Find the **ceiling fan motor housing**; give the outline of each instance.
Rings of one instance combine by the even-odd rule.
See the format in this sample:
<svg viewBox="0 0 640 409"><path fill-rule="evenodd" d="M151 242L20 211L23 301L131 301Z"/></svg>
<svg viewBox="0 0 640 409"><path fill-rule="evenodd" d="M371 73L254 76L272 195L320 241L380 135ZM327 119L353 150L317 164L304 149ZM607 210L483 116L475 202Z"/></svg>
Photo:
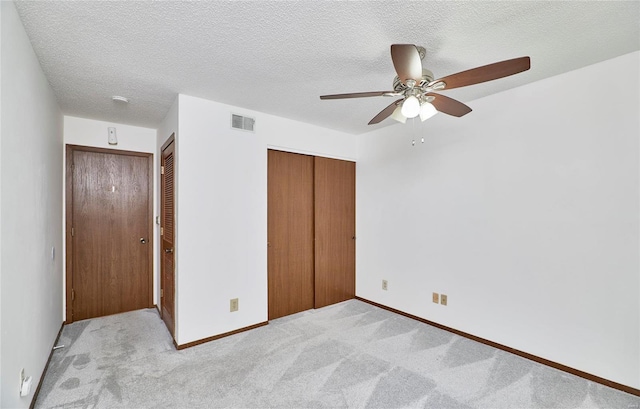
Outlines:
<svg viewBox="0 0 640 409"><path fill-rule="evenodd" d="M422 78L420 82L416 84L414 88L419 88L424 85L428 84L434 80L434 76L432 72L427 69L422 69ZM399 92L403 92L409 89L404 83L402 83L399 77L395 76L393 83L393 87L394 91Z"/></svg>

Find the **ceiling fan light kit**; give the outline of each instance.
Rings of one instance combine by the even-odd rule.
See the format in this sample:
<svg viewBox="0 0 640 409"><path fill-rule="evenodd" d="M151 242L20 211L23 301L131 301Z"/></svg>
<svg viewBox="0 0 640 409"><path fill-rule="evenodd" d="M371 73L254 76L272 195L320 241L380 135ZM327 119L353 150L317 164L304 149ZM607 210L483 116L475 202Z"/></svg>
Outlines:
<svg viewBox="0 0 640 409"><path fill-rule="evenodd" d="M401 112L405 117L409 118L413 118L419 115L421 110L420 101L415 96L411 95L403 101Z"/></svg>
<svg viewBox="0 0 640 409"><path fill-rule="evenodd" d="M402 107L401 105L397 105L397 106L391 115L391 118L397 121L402 123L406 123L407 117L402 114Z"/></svg>
<svg viewBox="0 0 640 409"><path fill-rule="evenodd" d="M434 92L477 84L513 75L530 69L530 57L527 56L499 62L464 71L435 80L432 72L423 68L422 62L426 54L425 48L411 44L392 44L391 49L392 61L397 74L393 82L393 91L364 92L343 94L323 95L319 99L338 99L380 96L398 96L403 97L385 108L370 121L369 125L376 124L389 117L403 123L409 118L420 116L422 122L439 112L458 117L463 116L472 111L468 106L456 100Z"/></svg>
<svg viewBox="0 0 640 409"><path fill-rule="evenodd" d="M432 104L428 102L424 102L421 106L420 113L420 118L423 122L428 119L435 115L438 111L436 109Z"/></svg>

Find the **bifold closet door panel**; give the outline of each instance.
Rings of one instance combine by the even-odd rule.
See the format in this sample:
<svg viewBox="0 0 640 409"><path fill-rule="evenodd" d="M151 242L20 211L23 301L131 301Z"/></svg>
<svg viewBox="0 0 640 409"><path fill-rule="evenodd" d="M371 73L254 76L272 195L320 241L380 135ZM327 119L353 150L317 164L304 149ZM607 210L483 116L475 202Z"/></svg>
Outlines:
<svg viewBox="0 0 640 409"><path fill-rule="evenodd" d="M314 308L314 246L313 242L314 222L314 206L313 175L314 161L312 156L269 150L268 155L268 309L269 320Z"/></svg>
<svg viewBox="0 0 640 409"><path fill-rule="evenodd" d="M355 297L355 163L347 161L319 157L315 157L314 175L315 209L315 308L319 308Z"/></svg>

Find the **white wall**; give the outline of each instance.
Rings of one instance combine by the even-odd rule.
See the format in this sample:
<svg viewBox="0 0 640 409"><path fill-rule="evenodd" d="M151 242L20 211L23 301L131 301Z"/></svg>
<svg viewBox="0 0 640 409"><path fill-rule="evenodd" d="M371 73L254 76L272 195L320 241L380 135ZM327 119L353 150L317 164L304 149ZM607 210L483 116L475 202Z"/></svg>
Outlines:
<svg viewBox="0 0 640 409"><path fill-rule="evenodd" d="M29 406L63 319L61 311L62 293L62 151L62 117L52 90L43 74L12 2L1 2L1 106L1 200L1 263L0 293L2 330L1 335L1 408L21 408ZM32 393L27 397L19 398L19 374L22 367L33 380ZM52 260L52 247L56 249Z"/></svg>
<svg viewBox="0 0 640 409"><path fill-rule="evenodd" d="M156 130L152 129L76 117L64 116L64 144L78 145L121 150L152 153L154 157L154 173L153 180L157 181L157 170L156 139ZM157 257L157 242L154 242L154 264L153 268L154 284L154 304L157 303L158 284L157 277L157 265L155 261ZM118 145L109 145L107 137L108 127L115 127L118 141ZM158 213L156 200L157 194L156 182L154 182L153 190L154 206L153 222L154 226L154 238L158 227L155 222L155 217ZM62 173L67 172L63 165ZM63 222L66 218L66 214L63 214ZM64 180L63 193L66 185ZM65 157L63 163L67 162Z"/></svg>
<svg viewBox="0 0 640 409"><path fill-rule="evenodd" d="M2 140L2 97L1 99L2 91L2 68L0 63L0 141ZM1 290L2 264L0 261L0 333L1 335L2 323L1 325L2 309L2 292ZM0 57L2 54L2 12L3 8L0 6ZM0 379L2 379L2 338L0 335ZM0 180L1 182L2 168L1 164L2 150L2 144L0 143ZM2 190L0 187L0 216L2 209ZM2 236L0 233L0 255L1 257L2 251ZM0 383L0 405L2 401L2 386ZM0 218L0 232L2 231L1 216Z"/></svg>
<svg viewBox="0 0 640 409"><path fill-rule="evenodd" d="M65 144L71 144L95 147L118 150L155 153L156 139L156 129L146 128L121 124L68 116L64 116L64 140ZM108 127L116 127L118 144L109 146L107 137Z"/></svg>
<svg viewBox="0 0 640 409"><path fill-rule="evenodd" d="M267 147L275 147L286 150L346 159L356 159L356 144L354 136L273 116L183 95L179 95L179 126L177 159L179 170L177 180L179 205L177 211L179 228L176 240L177 319L178 327L176 334L178 344L184 344L262 322L267 321ZM256 118L256 133L235 130L230 127L231 112ZM239 312L229 313L229 300L239 297Z"/></svg>
<svg viewBox="0 0 640 409"><path fill-rule="evenodd" d="M640 388L639 160L639 52L634 53L475 101L469 104L475 111L459 119L440 114L425 123L420 134L411 134L411 127L397 125L363 135L358 140L357 197L357 295L466 332L632 387ZM448 294L448 307L431 303L431 292ZM604 77L606 86L600 89L591 85ZM389 291L381 291L381 279L389 280ZM412 148L410 139L417 138L418 144Z"/></svg>
<svg viewBox="0 0 640 409"><path fill-rule="evenodd" d="M173 103L167 114L158 128L157 133L157 148L160 149L165 142L169 139L172 134L177 134L178 130L178 117L179 99L177 95Z"/></svg>

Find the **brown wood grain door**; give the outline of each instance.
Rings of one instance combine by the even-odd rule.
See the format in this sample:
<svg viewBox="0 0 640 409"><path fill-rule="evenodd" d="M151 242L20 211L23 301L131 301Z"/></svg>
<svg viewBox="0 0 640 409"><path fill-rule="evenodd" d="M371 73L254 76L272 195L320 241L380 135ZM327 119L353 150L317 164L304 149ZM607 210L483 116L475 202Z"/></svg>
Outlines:
<svg viewBox="0 0 640 409"><path fill-rule="evenodd" d="M71 292L67 296L68 313L67 320L74 321L129 311L152 306L152 158L151 154L119 151L75 146L68 146L67 161L67 221L70 262L70 270L67 275Z"/></svg>
<svg viewBox="0 0 640 409"><path fill-rule="evenodd" d="M269 150L268 155L268 318L273 319L313 308L314 302L314 257L313 234L314 225L313 202L313 157L305 155Z"/></svg>
<svg viewBox="0 0 640 409"><path fill-rule="evenodd" d="M161 316L172 336L175 336L175 272L174 263L175 209L175 171L175 144L173 135L162 148L161 165Z"/></svg>
<svg viewBox="0 0 640 409"><path fill-rule="evenodd" d="M315 308L319 308L355 297L355 163L347 161L319 157L315 157L314 175L315 199Z"/></svg>

